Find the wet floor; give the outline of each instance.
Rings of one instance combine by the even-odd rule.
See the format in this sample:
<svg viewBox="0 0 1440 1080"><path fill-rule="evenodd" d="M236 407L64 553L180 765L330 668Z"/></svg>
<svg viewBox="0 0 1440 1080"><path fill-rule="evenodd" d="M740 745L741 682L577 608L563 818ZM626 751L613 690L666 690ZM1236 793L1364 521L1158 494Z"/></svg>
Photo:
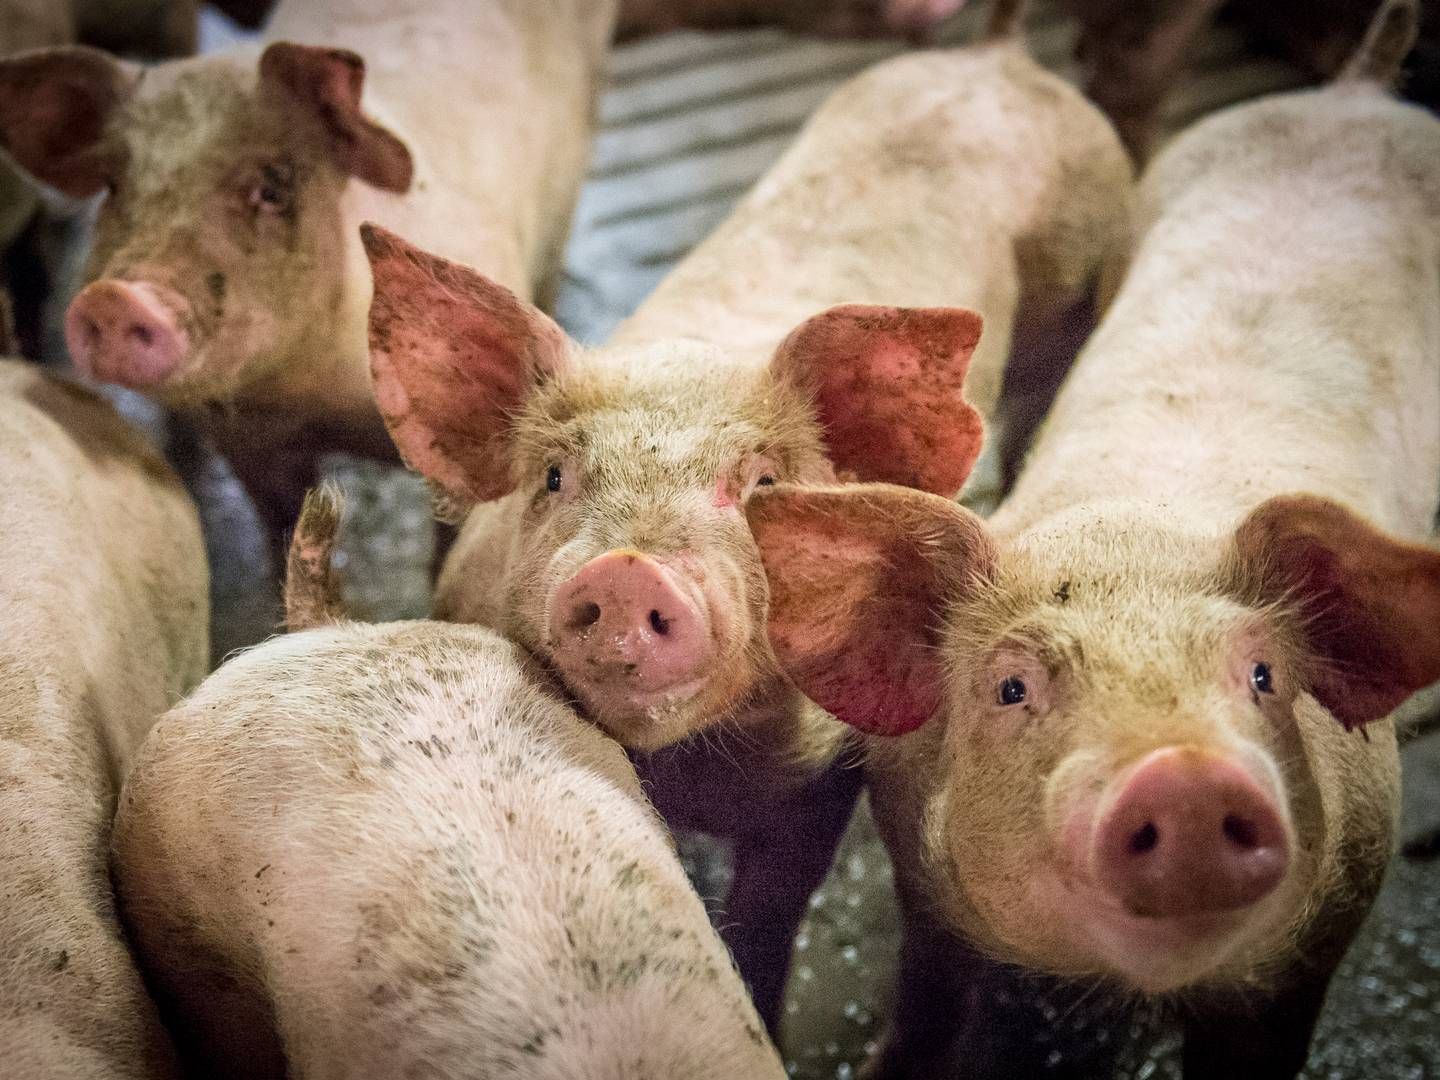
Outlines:
<svg viewBox="0 0 1440 1080"><path fill-rule="evenodd" d="M600 341L683 253L711 228L783 147L804 115L851 72L893 50L890 45L815 43L763 32L712 37L680 36L622 50L604 103L593 178L580 207L558 314L580 340ZM1432 852L1396 858L1379 904L1337 977L1306 1075L1314 1080L1407 1080L1440 1077L1440 860ZM866 812L860 812L799 936L785 1024L784 1050L792 1075L809 1079L852 1077L883 1026L899 934L888 864ZM336 458L327 470L345 487L350 510L342 550L350 609L359 618L384 619L422 616L426 610L430 529L423 487L399 471ZM265 637L278 623L258 525L223 464L208 457L189 470L205 519L214 573L216 657ZM1118 1055L1114 1077L1178 1077L1175 1037L1156 1016L1123 1017L1094 993L1078 1006L1038 997L1024 1006L1055 1067L1070 1061ZM1171 109L1172 124L1241 96L1294 83L1294 72L1247 55L1235 38L1219 33L1204 49L1199 73ZM1440 832L1440 722L1432 712L1406 749L1406 839ZM701 838L683 838L683 851L704 896L724 894L726 853ZM1070 30L1042 4L1034 38L1041 57L1063 67ZM949 36L960 39L970 28L963 18ZM206 39L218 41L217 23L209 25Z"/></svg>

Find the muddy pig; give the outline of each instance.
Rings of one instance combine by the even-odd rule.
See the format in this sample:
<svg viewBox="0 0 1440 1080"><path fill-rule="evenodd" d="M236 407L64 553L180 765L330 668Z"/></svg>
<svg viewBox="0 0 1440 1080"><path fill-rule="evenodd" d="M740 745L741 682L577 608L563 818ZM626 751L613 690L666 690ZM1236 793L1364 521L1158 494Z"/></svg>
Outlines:
<svg viewBox="0 0 1440 1080"><path fill-rule="evenodd" d="M162 458L100 398L19 361L0 360L0 488L6 493L0 538L6 568L0 576L0 1044L4 1075L27 1080L149 1080L177 1076L176 1057L119 931L106 862L106 851L119 783L150 723L203 677L208 656L207 571L196 512Z"/></svg>
<svg viewBox="0 0 1440 1080"><path fill-rule="evenodd" d="M897 34L923 34L959 11L967 0L769 0L621 0L618 33L623 37L687 27L703 29L722 29L752 26L779 25L791 31L834 36L863 36Z"/></svg>
<svg viewBox="0 0 1440 1080"><path fill-rule="evenodd" d="M74 362L87 376L132 387L194 414L230 460L276 541L292 525L321 453L337 449L386 460L395 455L369 389L365 318L371 283L356 229L362 219L382 220L447 255L476 264L527 298L556 271L573 200L585 168L596 80L613 27L615 0L390 2L379 16L368 0L290 1L279 5L268 26L268 46L162 64L141 73L100 53L82 49L47 50L0 62L0 143L39 179L77 197L105 191L86 286L69 308L65 333Z"/></svg>
<svg viewBox="0 0 1440 1080"><path fill-rule="evenodd" d="M993 410L1020 300L1033 312L1064 306L1089 287L1101 255L1126 226L1130 168L1105 120L1066 85L1037 66L1012 33L1015 6L999 5L992 40L974 48L914 54L879 66L838 91L728 222L685 261L605 348L583 352L542 314L475 273L422 252L380 229L366 232L377 290L371 316L376 393L403 456L437 488L443 511L470 515L438 581L436 616L498 627L556 668L589 716L629 748L668 822L729 837L735 844L735 881L726 906L727 939L773 1031L796 926L830 862L858 791L858 772L846 766L846 729L804 705L776 670L764 636L765 583L740 509L753 490L779 481L888 480L953 497L970 472L982 416Z"/></svg>
<svg viewBox="0 0 1440 1080"><path fill-rule="evenodd" d="M1413 5L1387 2L1346 76L1325 89L1270 97L1209 117L1165 150L1142 182L1139 237L1128 279L1069 379L1016 488L989 524L944 500L888 486L766 493L747 507L771 586L769 635L782 667L815 701L872 735L867 768L878 819L895 861L912 935L935 944L904 972L893 1036L877 1077L931 1075L913 1049L956 999L935 993L941 921L996 958L1175 1002L1186 1016L1186 1076L1291 1077L1300 1069L1329 978L1378 890L1394 835L1398 777L1392 709L1440 675L1440 553L1423 545L1435 516L1440 465L1440 121L1384 92L1413 29Z"/></svg>
<svg viewBox="0 0 1440 1080"><path fill-rule="evenodd" d="M689 1080L784 1077L780 1062L621 747L577 716L526 653L486 629L437 623L335 624L324 581L337 518L333 501L307 500L292 560L312 568L287 586L291 626L314 629L271 640L230 662L159 722L123 792L114 846L117 886L137 947L191 1067L216 1078L424 1077L535 1080Z"/></svg>

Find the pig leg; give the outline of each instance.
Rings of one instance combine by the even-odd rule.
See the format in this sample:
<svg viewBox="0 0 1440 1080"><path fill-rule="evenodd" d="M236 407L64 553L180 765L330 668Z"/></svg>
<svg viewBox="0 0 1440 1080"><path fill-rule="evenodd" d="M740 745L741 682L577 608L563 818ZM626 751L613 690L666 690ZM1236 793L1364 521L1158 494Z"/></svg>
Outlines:
<svg viewBox="0 0 1440 1080"><path fill-rule="evenodd" d="M974 996L979 982L970 978L978 958L956 937L940 928L932 919L906 914L893 1008L881 1048L862 1073L864 1080L923 1080L960 1074L954 1063L955 1048L964 1042L965 1019L975 1012Z"/></svg>
<svg viewBox="0 0 1440 1080"><path fill-rule="evenodd" d="M952 1077L982 1076L999 1080L1028 1080L1041 1075L1059 1080L1084 1080L1113 1073L1115 1049L1058 1038L1047 1022L1047 1006L1069 1017L1087 993L1087 989L1016 974L1015 970L986 958L927 914L913 910L904 915L904 934L890 1023L880 1050L863 1073L864 1080L947 1080Z"/></svg>
<svg viewBox="0 0 1440 1080"><path fill-rule="evenodd" d="M1208 27L1223 0L1147 0L1118 3L1103 0L1072 0L1071 5L1083 24L1077 48L1086 72L1086 92L1112 121L1128 151L1137 162L1145 161L1155 132L1156 114L1161 100L1176 80L1193 40Z"/></svg>
<svg viewBox="0 0 1440 1080"><path fill-rule="evenodd" d="M721 933L752 994L757 1010L773 1037L777 1033L795 935L808 907L809 899L827 875L860 793L862 777L859 769L835 765L765 816L764 831L744 835L736 843L734 881L725 907L728 924Z"/></svg>
<svg viewBox="0 0 1440 1080"><path fill-rule="evenodd" d="M1244 1077L1248 1080L1293 1080L1305 1066L1313 1033L1332 973L1313 974L1275 999L1257 1007L1209 1010L1187 1018L1184 1032L1183 1075L1191 1080L1215 1077Z"/></svg>
<svg viewBox="0 0 1440 1080"><path fill-rule="evenodd" d="M296 522L307 491L318 482L318 467L321 448L316 445L303 423L269 424L243 412L204 425L220 453L225 457L253 504L265 530L269 546L272 571L279 575L285 564L289 534Z"/></svg>

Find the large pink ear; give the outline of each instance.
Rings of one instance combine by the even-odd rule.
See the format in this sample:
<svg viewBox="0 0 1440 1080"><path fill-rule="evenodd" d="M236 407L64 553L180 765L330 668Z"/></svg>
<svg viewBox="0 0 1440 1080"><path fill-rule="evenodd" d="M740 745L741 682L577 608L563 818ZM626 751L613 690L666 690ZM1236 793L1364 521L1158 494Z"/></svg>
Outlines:
<svg viewBox="0 0 1440 1080"><path fill-rule="evenodd" d="M361 229L375 284L369 323L372 374L379 408L403 459L459 505L497 498L511 491L511 422L538 381L562 371L568 359L569 339L549 318L502 287L468 268L419 250L385 230L367 222Z"/></svg>
<svg viewBox="0 0 1440 1080"><path fill-rule="evenodd" d="M134 69L97 50L84 47L61 47L21 53L0 60L0 145L19 165L37 179L73 197L84 198L99 193L112 178L116 162L105 154L104 129L116 109L130 96L138 79Z"/></svg>
<svg viewBox="0 0 1440 1080"><path fill-rule="evenodd" d="M1318 497L1300 495L1271 498L1250 514L1237 530L1233 547L1244 589L1294 612L1312 659L1307 679L1313 694L1348 730L1386 716L1414 692L1440 679L1440 552L1392 538L1338 504Z"/></svg>
<svg viewBox="0 0 1440 1080"><path fill-rule="evenodd" d="M903 308L844 304L807 320L782 342L771 364L774 374L807 390L812 396L831 459L839 471L863 481L889 482L947 496L957 495L981 451L984 421L963 396L964 380L983 325L977 313L961 308Z"/></svg>
<svg viewBox="0 0 1440 1080"><path fill-rule="evenodd" d="M851 485L835 487L784 486L755 493L745 507L769 583L768 634L780 666L802 692L846 723L872 734L899 735L920 727L942 705L945 675L939 647L948 605L990 571L996 551L980 519L951 500L890 485Z"/></svg>
<svg viewBox="0 0 1440 1080"><path fill-rule="evenodd" d="M394 192L407 192L413 176L413 162L408 148L402 140L366 116L360 108L365 69L362 57L348 50L277 42L267 47L260 60L261 81L281 89L305 107L324 127L333 156L346 172L378 188Z"/></svg>

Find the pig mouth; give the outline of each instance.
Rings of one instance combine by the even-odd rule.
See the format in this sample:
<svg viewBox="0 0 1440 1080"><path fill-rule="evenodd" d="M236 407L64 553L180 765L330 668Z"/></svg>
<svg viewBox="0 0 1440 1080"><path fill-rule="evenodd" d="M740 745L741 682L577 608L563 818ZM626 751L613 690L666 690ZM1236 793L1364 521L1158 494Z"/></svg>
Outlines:
<svg viewBox="0 0 1440 1080"><path fill-rule="evenodd" d="M1271 906L1264 902L1255 909L1175 915L1152 915L1133 912L1100 889L1061 868L1052 867L1038 874L1033 887L1038 900L1071 944L1064 951L1076 949L1092 958L1087 964L1055 965L1057 975L1098 975L1121 980L1131 988L1153 995L1177 992L1200 983L1227 966L1269 922L1263 910Z"/></svg>

